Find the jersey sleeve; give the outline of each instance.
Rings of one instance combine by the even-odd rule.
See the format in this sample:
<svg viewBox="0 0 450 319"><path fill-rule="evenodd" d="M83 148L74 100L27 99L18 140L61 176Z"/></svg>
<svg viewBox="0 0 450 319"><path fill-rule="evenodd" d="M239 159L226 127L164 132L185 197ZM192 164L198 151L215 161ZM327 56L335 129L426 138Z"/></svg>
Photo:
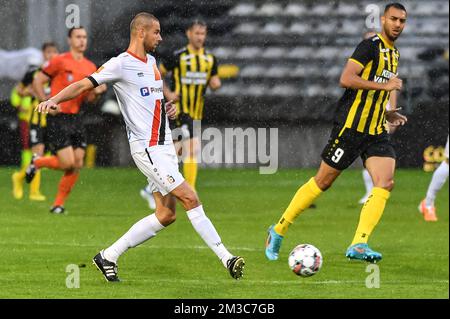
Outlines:
<svg viewBox="0 0 450 319"><path fill-rule="evenodd" d="M211 76L215 76L218 75L218 63L217 59L213 54L212 58L213 56L213 63L211 72Z"/></svg>
<svg viewBox="0 0 450 319"><path fill-rule="evenodd" d="M107 83L113 83L119 81L122 75L120 59L116 57L111 59L103 65L96 71L87 78L94 84L94 87Z"/></svg>
<svg viewBox="0 0 450 319"><path fill-rule="evenodd" d="M369 62L374 60L375 56L375 46L372 40L371 39L367 39L367 40L362 41L357 47L353 54L350 58L350 60L355 62L360 65L364 68Z"/></svg>
<svg viewBox="0 0 450 319"><path fill-rule="evenodd" d="M60 57L58 56L56 56L49 61L45 62L43 66L41 67L41 71L46 75L51 78L54 78L62 68L62 61Z"/></svg>

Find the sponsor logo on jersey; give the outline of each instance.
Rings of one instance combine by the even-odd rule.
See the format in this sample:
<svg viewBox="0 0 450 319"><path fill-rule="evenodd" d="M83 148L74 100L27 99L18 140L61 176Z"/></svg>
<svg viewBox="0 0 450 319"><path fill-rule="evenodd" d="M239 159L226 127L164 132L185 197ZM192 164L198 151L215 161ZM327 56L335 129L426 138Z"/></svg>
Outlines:
<svg viewBox="0 0 450 319"><path fill-rule="evenodd" d="M150 94L150 89L149 91L148 87L144 87L140 89L141 96L146 97L144 96L149 96Z"/></svg>
<svg viewBox="0 0 450 319"><path fill-rule="evenodd" d="M163 88L161 87L157 88L153 87L149 88L148 87L144 87L140 89L140 91L142 96L145 97L150 95L150 93L155 94L159 93L163 93Z"/></svg>
<svg viewBox="0 0 450 319"><path fill-rule="evenodd" d="M150 88L151 93L163 93L163 88L159 87L161 88Z"/></svg>
<svg viewBox="0 0 450 319"><path fill-rule="evenodd" d="M390 71L385 69L382 73L381 76L375 76L374 81L377 83L387 83L389 80L390 79L396 75L396 74Z"/></svg>

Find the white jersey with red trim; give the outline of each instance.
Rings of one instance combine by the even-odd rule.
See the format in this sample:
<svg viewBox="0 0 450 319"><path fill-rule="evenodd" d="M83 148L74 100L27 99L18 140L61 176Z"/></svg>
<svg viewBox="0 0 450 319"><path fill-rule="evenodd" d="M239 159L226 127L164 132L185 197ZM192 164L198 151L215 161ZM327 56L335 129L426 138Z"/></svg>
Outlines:
<svg viewBox="0 0 450 319"><path fill-rule="evenodd" d="M130 148L132 154L143 151L147 148L159 145L169 145L173 143L167 115L164 108L163 83L160 72L157 67L155 58L147 54L146 60L141 59L130 52L127 51L111 59L107 62L88 78L97 86L106 83L113 83L113 87L117 98L120 109L125 121Z"/></svg>

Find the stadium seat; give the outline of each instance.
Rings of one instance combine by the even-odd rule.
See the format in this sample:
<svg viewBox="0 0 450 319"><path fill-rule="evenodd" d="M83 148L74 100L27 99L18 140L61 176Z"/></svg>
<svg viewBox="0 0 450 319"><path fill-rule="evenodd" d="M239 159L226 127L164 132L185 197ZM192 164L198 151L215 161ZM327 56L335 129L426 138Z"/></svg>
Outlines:
<svg viewBox="0 0 450 319"><path fill-rule="evenodd" d="M276 3L267 3L263 5L257 10L256 15L261 16L265 16L270 17L274 16L279 15L283 12L283 9L281 5Z"/></svg>
<svg viewBox="0 0 450 319"><path fill-rule="evenodd" d="M297 3L289 3L285 8L282 14L284 15L295 16L301 16L307 13L308 11L308 10L303 4Z"/></svg>
<svg viewBox="0 0 450 319"><path fill-rule="evenodd" d="M311 14L322 16L326 16L330 14L333 10L333 9L332 5L328 4L315 4L311 10L310 9Z"/></svg>
<svg viewBox="0 0 450 319"><path fill-rule="evenodd" d="M365 12L362 7L354 4L356 3L348 3L342 2L344 3L340 3L336 11L337 14L341 16L351 17L352 16L364 15L366 13Z"/></svg>
<svg viewBox="0 0 450 319"><path fill-rule="evenodd" d="M278 35L284 33L284 31L285 29L283 24L276 22L270 22L265 25L261 31L261 33L265 34L269 34Z"/></svg>
<svg viewBox="0 0 450 319"><path fill-rule="evenodd" d="M229 15L232 16L249 16L255 14L255 13L257 9L254 3L245 3L243 4L239 4L231 9L229 12Z"/></svg>
<svg viewBox="0 0 450 319"><path fill-rule="evenodd" d="M286 49L281 47L269 47L262 53L262 57L264 58L277 59L283 59L286 55Z"/></svg>
<svg viewBox="0 0 450 319"><path fill-rule="evenodd" d="M261 54L261 48L257 47L242 47L236 52L235 57L239 59L252 59L257 56Z"/></svg>
<svg viewBox="0 0 450 319"><path fill-rule="evenodd" d="M297 22L295 22L289 27L288 32L296 34L304 34L308 33L311 29L309 25L305 23Z"/></svg>
<svg viewBox="0 0 450 319"><path fill-rule="evenodd" d="M251 22L247 23L243 23L237 26L233 31L233 33L240 34L254 34L258 32L260 28L260 26L258 23L254 22Z"/></svg>

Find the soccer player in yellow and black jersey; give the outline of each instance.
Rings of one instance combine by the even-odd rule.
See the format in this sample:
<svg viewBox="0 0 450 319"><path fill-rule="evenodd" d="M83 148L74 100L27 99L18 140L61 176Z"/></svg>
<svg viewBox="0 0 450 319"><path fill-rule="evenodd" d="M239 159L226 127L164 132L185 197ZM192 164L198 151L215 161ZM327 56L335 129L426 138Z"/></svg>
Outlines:
<svg viewBox="0 0 450 319"><path fill-rule="evenodd" d="M334 126L329 141L322 154L322 162L316 175L300 188L277 224L270 227L265 249L266 257L270 260L277 260L282 241L290 226L299 215L325 191L331 187L336 178L360 156L372 178L374 185L371 195L362 208L360 219L353 241L345 254L348 258L373 262L381 261L382 255L370 248L367 243L370 235L382 216L387 201L394 186L395 152L385 128L386 121L394 125L405 125L407 118L398 113L396 108L386 112L385 107L391 95L402 88L402 82L397 76L399 53L394 43L403 31L407 18L406 8L397 2L386 6L384 14L381 18L382 24L382 33L361 42L348 62L341 76L341 86L347 89L338 104Z"/></svg>
<svg viewBox="0 0 450 319"><path fill-rule="evenodd" d="M171 71L172 77L172 88L165 87L165 95L168 100L175 100L177 108L177 118L175 121L176 127L180 127L185 133L190 135L182 142L182 147L189 151L183 152L188 157L184 159L183 173L189 184L195 188L195 184L197 175L197 164L196 155L199 150L199 140L194 136L193 127L193 120L202 120L204 112L205 94L208 87L214 90L220 89L221 83L218 73L218 64L215 56L204 48L207 34L207 25L203 21L195 20L187 29L186 34L189 42L187 46L182 49L177 51L169 58L165 60L160 67L163 74L164 75Z"/></svg>
<svg viewBox="0 0 450 319"><path fill-rule="evenodd" d="M204 97L207 89L218 90L221 86L221 81L218 74L218 63L216 57L205 49L205 45L207 34L207 26L205 22L199 20L195 20L187 27L186 34L189 43L183 48L174 52L171 56L163 60L163 62L160 66L160 70L163 76L171 74L171 87L164 85L164 94L167 100L171 100L175 102L177 109L177 118L170 123L171 129L175 129L173 133L178 154L182 148L183 156L183 174L187 182L195 189L198 170L197 156L200 146L199 138L194 136L193 124L195 119L200 121L203 119L205 99ZM154 202L150 189L147 187L141 190L141 196L149 202L150 208L155 209Z"/></svg>
<svg viewBox="0 0 450 319"><path fill-rule="evenodd" d="M37 112L33 112L34 108L40 103L32 87L32 83L35 75L41 69L37 67L32 67L27 72L19 85L22 94L26 94L26 98L29 99L29 108L26 119L27 123L27 143L31 149L31 153L41 156L44 154L45 147L46 125L46 114L42 114ZM13 174L12 178L13 188L13 194L14 198L19 199L23 198L23 186L26 174L26 168L31 160L31 155L27 164L22 167L20 171ZM41 194L40 189L41 174L39 172L31 184L30 189L29 199L36 201L43 201L47 198ZM42 51L44 62L48 61L59 53L56 44L52 42L47 42L42 45ZM50 90L48 86L47 94L50 95ZM26 101L25 98L21 99Z"/></svg>

